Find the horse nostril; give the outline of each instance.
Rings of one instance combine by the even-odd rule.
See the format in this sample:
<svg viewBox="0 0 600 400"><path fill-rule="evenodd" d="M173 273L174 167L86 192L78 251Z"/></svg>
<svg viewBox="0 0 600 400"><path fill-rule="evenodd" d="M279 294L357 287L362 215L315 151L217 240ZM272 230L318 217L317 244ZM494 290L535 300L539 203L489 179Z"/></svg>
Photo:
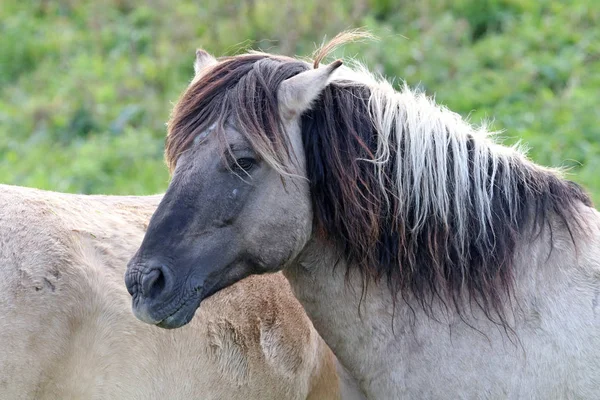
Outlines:
<svg viewBox="0 0 600 400"><path fill-rule="evenodd" d="M165 276L161 268L157 268L152 270L143 276L141 285L142 291L143 296L147 298L155 298L162 292L166 285L166 281Z"/></svg>

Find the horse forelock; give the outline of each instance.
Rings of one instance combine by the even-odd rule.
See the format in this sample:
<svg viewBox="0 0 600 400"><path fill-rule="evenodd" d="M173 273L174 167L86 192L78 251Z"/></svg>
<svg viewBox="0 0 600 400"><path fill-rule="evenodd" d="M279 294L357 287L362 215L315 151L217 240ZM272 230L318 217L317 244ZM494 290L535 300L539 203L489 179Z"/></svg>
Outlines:
<svg viewBox="0 0 600 400"><path fill-rule="evenodd" d="M476 129L458 115L438 105L424 94L404 87L398 92L389 84L358 65L352 68L344 67L311 108L301 116L301 130L305 153L307 178L310 182L316 232L337 246L349 269L358 269L367 280L385 280L395 296L414 297L427 311L435 298L460 312L472 300L491 318L496 317L504 324L503 304L512 287L514 259L518 243L556 217L571 231L578 203L591 204L590 199L578 186L563 179L558 172L533 165L518 149L497 145L485 127ZM223 59L189 87L175 107L170 121L165 155L172 171L180 154L187 149L198 134L215 123L232 122L266 161L284 175L290 160L291 144L282 126L277 103L277 89L282 81L310 67L303 61L261 53L253 53Z"/></svg>
<svg viewBox="0 0 600 400"><path fill-rule="evenodd" d="M226 146L223 128L226 124L230 124L243 134L257 152L273 167L283 173L289 163L290 155L290 147L287 136L283 132L282 122L279 115L277 97L277 89L283 80L287 79L309 68L308 63L281 56L275 56L258 52L254 52L247 54L223 58L191 84L175 105L168 126L165 154L165 159L172 173L180 155L190 147L196 137L210 128L218 135L222 144Z"/></svg>

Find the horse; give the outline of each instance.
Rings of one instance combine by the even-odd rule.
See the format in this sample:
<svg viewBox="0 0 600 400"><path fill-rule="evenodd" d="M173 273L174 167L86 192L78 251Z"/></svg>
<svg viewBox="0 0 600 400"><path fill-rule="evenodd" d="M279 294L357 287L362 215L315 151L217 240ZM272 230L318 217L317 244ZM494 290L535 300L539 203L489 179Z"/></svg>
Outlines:
<svg viewBox="0 0 600 400"><path fill-rule="evenodd" d="M356 61L340 59L321 65L330 50L357 35L345 31L317 51L312 61L256 51L217 59L202 50L197 52L196 77L174 106L168 125L165 154L173 178L151 221L141 245L130 261L125 278L138 320L172 330L186 325L202 302L245 277L282 271L315 327L369 399L427 398L512 399L600 398L600 218L584 188L566 179L560 169L543 167L532 162L519 146L503 146L486 126L476 126L406 83L397 88Z"/></svg>
<svg viewBox="0 0 600 400"><path fill-rule="evenodd" d="M123 284L126 263L140 243L150 217L163 196L109 196L65 194L0 184L0 344L0 398L10 400L77 399L341 399L346 382L336 359L315 330L281 274L250 278L229 287L207 301L189 326L175 331L169 331L140 322L132 315L128 292Z"/></svg>

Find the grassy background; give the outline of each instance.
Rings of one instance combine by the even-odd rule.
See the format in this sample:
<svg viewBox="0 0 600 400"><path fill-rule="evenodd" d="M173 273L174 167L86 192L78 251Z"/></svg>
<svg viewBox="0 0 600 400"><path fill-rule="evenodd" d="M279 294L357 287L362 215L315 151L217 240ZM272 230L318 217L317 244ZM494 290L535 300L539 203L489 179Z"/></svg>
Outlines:
<svg viewBox="0 0 600 400"><path fill-rule="evenodd" d="M325 37L330 38L344 28L365 27L381 38L379 42L348 45L336 55L354 56L367 63L370 68L424 89L441 103L478 123L483 119L493 120L492 129L503 130L506 144L520 139L531 149L530 156L541 164L572 167L572 179L582 183L600 202L600 9L595 0L548 1L544 0L305 0L301 2L266 0L172 1L84 0L42 1L2 0L0 14L0 182L71 192L127 194L144 194L164 191L169 179L162 157L166 121L173 103L190 80L195 47L202 47L216 55L235 54L251 47L291 55L309 55Z"/></svg>

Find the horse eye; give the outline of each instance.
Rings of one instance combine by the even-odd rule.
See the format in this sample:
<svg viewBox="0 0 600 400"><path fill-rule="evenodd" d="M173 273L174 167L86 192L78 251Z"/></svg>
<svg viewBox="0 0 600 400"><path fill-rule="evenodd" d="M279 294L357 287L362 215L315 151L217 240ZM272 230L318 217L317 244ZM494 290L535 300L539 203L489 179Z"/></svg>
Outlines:
<svg viewBox="0 0 600 400"><path fill-rule="evenodd" d="M236 164L235 166L236 168L240 168L246 172L251 170L256 163L256 160L252 158L248 157L244 157L236 160Z"/></svg>

